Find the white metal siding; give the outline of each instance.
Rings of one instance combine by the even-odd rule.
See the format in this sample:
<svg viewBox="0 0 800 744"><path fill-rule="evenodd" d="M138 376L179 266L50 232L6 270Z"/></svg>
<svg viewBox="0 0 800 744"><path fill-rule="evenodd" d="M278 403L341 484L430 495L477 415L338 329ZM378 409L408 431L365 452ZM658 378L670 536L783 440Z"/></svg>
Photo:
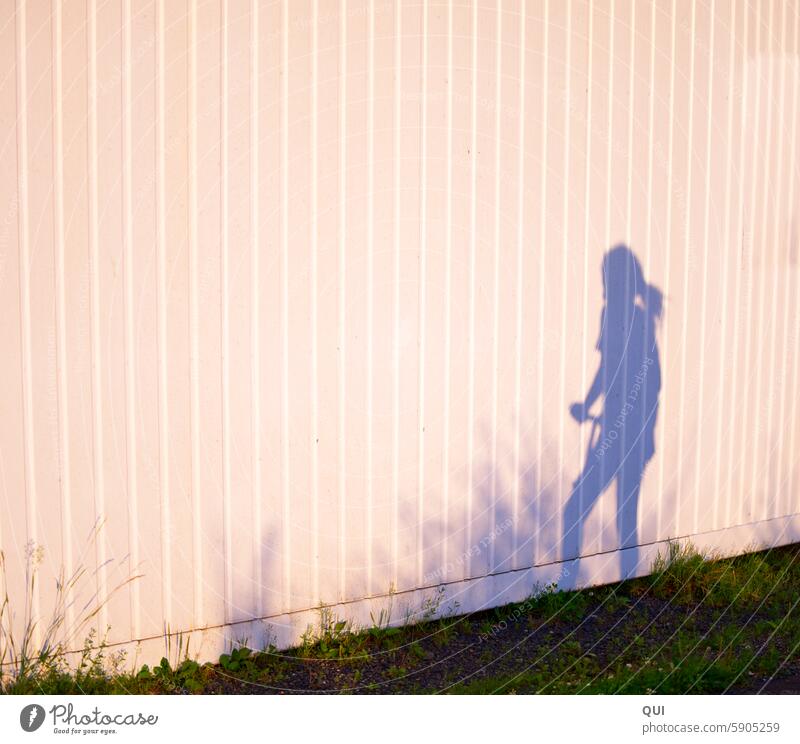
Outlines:
<svg viewBox="0 0 800 744"><path fill-rule="evenodd" d="M797 2L434 1L54 0L2 0L0 24L0 543L9 563L9 592L21 597L27 544L45 547L38 603L46 612L55 571L86 565L103 594L140 565L144 576L113 597L100 620L112 643L219 626L201 654L258 630L229 624L268 617L281 643L294 639L314 607L449 584L448 597L468 610L521 596L546 575L568 585L619 578L613 489L603 495L585 524L581 564L559 565L563 508L586 455L589 432L569 418L568 404L583 397L599 362L595 346L603 301L600 261L612 244L627 243L665 299L657 337L663 375L653 460L645 471L639 503L639 543L650 548L673 536L738 550L800 539L797 453L800 337L797 132L800 61ZM97 519L105 520L96 549L82 553ZM357 617L358 602L339 609Z"/></svg>

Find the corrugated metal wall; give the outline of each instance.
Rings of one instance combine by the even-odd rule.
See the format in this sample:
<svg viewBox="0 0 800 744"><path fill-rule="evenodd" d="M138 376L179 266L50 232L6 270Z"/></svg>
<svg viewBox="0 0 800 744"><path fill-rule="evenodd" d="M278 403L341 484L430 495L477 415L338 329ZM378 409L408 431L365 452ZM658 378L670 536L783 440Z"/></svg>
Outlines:
<svg viewBox="0 0 800 744"><path fill-rule="evenodd" d="M797 2L507 0L503 2L159 0L2 0L0 24L0 480L0 542L9 563L9 590L21 596L26 550L45 548L37 606L48 608L53 572L85 565L102 595L139 566L144 576L114 595L100 619L112 643L222 625L216 637L234 638L240 621L267 617L284 643L296 637L309 608L445 584L464 610L504 601L547 574L570 584L618 578L614 492L607 491L584 521L580 563L560 564L564 509L587 454L590 431L570 418L567 405L585 395L600 360L595 346L603 305L601 263L610 246L625 242L665 301L656 336L662 376L653 459L644 472L638 504L638 544L651 547L678 535L736 550L799 539L798 514L798 98L800 63ZM515 590L465 591L488 574L513 577ZM86 541L97 520L104 521L97 544Z"/></svg>

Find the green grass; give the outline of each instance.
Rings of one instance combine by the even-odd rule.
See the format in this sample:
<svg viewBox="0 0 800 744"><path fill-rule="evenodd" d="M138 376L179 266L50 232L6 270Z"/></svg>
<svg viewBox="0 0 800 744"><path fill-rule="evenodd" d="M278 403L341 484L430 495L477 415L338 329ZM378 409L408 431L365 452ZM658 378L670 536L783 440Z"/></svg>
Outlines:
<svg viewBox="0 0 800 744"><path fill-rule="evenodd" d="M24 596L13 603L8 591L5 554L0 550L0 585L3 589L0 599L0 692L25 694L40 691L58 693L80 690L99 693L105 689L107 678L116 676L124 660L119 654L109 654L95 626L101 611L115 594L141 576L133 573L101 595L94 579L84 566L86 556L94 553L97 540L103 528L103 521L96 521L76 562L78 567L68 574L62 568L55 580L55 589L49 613L40 615L34 612L39 580L39 571L44 559L44 548L32 542L26 546ZM85 634L83 649L74 668L67 669L67 650L80 643L81 634Z"/></svg>
<svg viewBox="0 0 800 744"><path fill-rule="evenodd" d="M520 693L719 693L771 675L783 665L799 663L800 617L797 607L800 584L800 545L723 560L701 555L691 548L674 545L655 561L650 577L580 591L558 592L553 585L542 588L526 601L470 616L435 617L439 610L440 592L425 604L420 613L422 620L402 628L389 627L385 617L374 618L372 627L358 630L323 607L318 627L309 629L298 648L280 652L272 647L257 652L243 645L222 656L216 664L200 664L187 657L171 664L166 658L153 668L144 666L135 673L120 672L120 659L110 671L106 651L89 641L77 671L56 660L30 667L5 682L4 693L95 693L99 694L300 690L491 694Z"/></svg>
<svg viewBox="0 0 800 744"><path fill-rule="evenodd" d="M673 545L654 562L651 576L591 591L606 609L632 608L624 626L628 633L612 663L600 663L594 654L579 647L563 648L545 668L485 677L457 684L447 691L465 694L488 694L537 691L556 694L585 693L663 694L720 693L757 675L769 676L787 662L799 660L800 616L797 606L800 583L800 550L753 553L726 560L701 555L690 546ZM662 600L684 615L665 641L655 647L636 632L636 601L643 598ZM567 616L574 600L578 607L590 591L555 594L538 604L541 609ZM697 629L693 617L702 610L715 612L710 628ZM741 618L749 619L759 613L762 619L741 623Z"/></svg>

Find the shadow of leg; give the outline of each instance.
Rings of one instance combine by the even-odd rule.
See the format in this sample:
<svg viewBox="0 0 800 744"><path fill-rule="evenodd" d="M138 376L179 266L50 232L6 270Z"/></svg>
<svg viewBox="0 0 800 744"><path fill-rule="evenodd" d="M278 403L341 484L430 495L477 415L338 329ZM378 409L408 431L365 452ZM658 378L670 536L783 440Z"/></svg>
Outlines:
<svg viewBox="0 0 800 744"><path fill-rule="evenodd" d="M607 485L603 478L603 468L599 467L596 458L589 455L584 470L573 484L570 496L564 508L561 559L568 560L579 557L582 544L582 530L583 524L595 502Z"/></svg>
<svg viewBox="0 0 800 744"><path fill-rule="evenodd" d="M637 461L629 466L624 467L617 480L617 526L619 541L621 578L626 578L634 574L638 565L638 501L643 471L640 465Z"/></svg>
<svg viewBox="0 0 800 744"><path fill-rule="evenodd" d="M581 543L581 524L582 520L580 490L577 480L573 485L573 489L564 509L563 516L563 522L561 560L567 560L574 558L579 554Z"/></svg>

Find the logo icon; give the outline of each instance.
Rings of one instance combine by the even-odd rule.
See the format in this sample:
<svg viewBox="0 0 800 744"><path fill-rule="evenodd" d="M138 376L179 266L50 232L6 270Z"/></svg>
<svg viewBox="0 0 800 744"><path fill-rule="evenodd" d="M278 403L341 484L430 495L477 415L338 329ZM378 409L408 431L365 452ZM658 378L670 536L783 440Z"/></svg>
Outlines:
<svg viewBox="0 0 800 744"><path fill-rule="evenodd" d="M37 704L31 704L24 707L20 714L20 724L23 730L27 732L31 732L35 731L43 724L45 717L45 711L43 707Z"/></svg>

